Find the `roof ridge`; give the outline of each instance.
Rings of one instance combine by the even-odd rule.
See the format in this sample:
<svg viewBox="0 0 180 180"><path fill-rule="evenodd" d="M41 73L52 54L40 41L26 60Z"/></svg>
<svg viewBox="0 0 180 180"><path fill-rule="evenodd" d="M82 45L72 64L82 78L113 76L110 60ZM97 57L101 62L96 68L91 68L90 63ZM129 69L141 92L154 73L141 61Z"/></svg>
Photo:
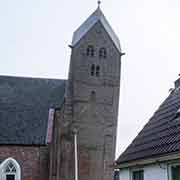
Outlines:
<svg viewBox="0 0 180 180"><path fill-rule="evenodd" d="M59 80L66 81L67 79L52 78L50 77L46 78L48 77L38 77L28 76L14 75L0 75L0 79L1 77L8 78L12 78L27 79L37 79L42 80L40 79L45 80Z"/></svg>

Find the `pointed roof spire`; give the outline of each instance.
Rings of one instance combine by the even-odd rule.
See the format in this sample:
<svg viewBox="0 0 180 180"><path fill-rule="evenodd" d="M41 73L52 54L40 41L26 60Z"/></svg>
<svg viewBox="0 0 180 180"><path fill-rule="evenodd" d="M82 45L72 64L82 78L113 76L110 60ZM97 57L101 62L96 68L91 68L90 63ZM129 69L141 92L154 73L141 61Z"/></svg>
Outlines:
<svg viewBox="0 0 180 180"><path fill-rule="evenodd" d="M121 49L119 39L109 24L107 20L102 12L100 8L100 4L101 2L102 1L98 0L98 7L94 12L94 13L90 15L86 21L75 31L73 35L72 46L75 46L85 35L97 22L100 22L104 27L106 31L107 32L114 43L117 49L121 52Z"/></svg>

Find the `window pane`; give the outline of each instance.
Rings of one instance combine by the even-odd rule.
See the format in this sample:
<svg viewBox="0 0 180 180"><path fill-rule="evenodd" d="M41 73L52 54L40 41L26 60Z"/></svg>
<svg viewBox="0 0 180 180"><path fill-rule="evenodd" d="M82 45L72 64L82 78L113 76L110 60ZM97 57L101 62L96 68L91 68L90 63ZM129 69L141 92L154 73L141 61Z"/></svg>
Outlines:
<svg viewBox="0 0 180 180"><path fill-rule="evenodd" d="M101 48L99 51L99 57L102 58L106 58L107 55L106 48Z"/></svg>
<svg viewBox="0 0 180 180"><path fill-rule="evenodd" d="M90 45L87 47L87 53L86 51L87 56L94 56L94 47Z"/></svg>
<svg viewBox="0 0 180 180"><path fill-rule="evenodd" d="M6 180L15 180L15 175L6 175Z"/></svg>
<svg viewBox="0 0 180 180"><path fill-rule="evenodd" d="M11 172L11 170L9 166L7 166L5 170L5 172Z"/></svg>
<svg viewBox="0 0 180 180"><path fill-rule="evenodd" d="M134 171L133 174L133 180L143 180L144 178L144 171L142 170L138 171Z"/></svg>
<svg viewBox="0 0 180 180"><path fill-rule="evenodd" d="M91 76L94 76L95 71L95 67L94 63L91 67Z"/></svg>
<svg viewBox="0 0 180 180"><path fill-rule="evenodd" d="M6 167L5 172L16 172L16 169L12 162L10 162Z"/></svg>
<svg viewBox="0 0 180 180"><path fill-rule="evenodd" d="M96 76L99 77L100 73L100 67L98 65L96 68Z"/></svg>
<svg viewBox="0 0 180 180"><path fill-rule="evenodd" d="M175 166L177 167L172 167L171 171L172 169L172 180L180 180L180 166Z"/></svg>

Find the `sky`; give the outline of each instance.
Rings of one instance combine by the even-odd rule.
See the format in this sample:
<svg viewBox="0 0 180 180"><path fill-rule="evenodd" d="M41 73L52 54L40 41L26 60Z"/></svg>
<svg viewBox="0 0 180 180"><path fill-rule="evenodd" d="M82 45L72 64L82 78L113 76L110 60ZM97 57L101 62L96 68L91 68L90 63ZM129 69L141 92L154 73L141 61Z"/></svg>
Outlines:
<svg viewBox="0 0 180 180"><path fill-rule="evenodd" d="M126 54L122 59L121 83L118 124L118 128L116 158L123 152L153 114L169 93L169 89L174 87L174 82L178 77L180 70L180 0L138 0L134 1L130 0L102 0L101 8L112 27L120 39L122 49ZM97 7L97 0L78 0L74 1L60 0L0 0L0 74L5 75L38 77L67 79L71 51L68 46L71 42L73 33Z"/></svg>

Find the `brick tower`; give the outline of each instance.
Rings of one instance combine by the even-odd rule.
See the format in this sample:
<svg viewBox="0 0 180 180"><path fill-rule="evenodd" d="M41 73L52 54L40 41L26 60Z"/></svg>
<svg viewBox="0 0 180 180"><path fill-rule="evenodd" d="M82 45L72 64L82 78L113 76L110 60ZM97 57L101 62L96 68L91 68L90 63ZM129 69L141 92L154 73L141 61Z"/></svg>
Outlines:
<svg viewBox="0 0 180 180"><path fill-rule="evenodd" d="M72 50L69 75L67 93L67 108L70 114L69 119L71 122L71 129L77 128L78 132L77 136L78 156L78 175L80 180L111 180L113 177L113 169L112 165L115 158L116 130L117 128L118 104L119 100L120 76L121 66L121 57L122 55L119 40L106 19L99 7L74 33L72 44Z"/></svg>
<svg viewBox="0 0 180 180"><path fill-rule="evenodd" d="M70 63L69 76L67 84L65 102L64 106L60 112L59 120L57 120L56 125L60 130L60 135L57 141L61 145L54 149L54 153L58 154L53 161L58 161L57 166L56 180L74 180L74 142L72 133L73 129L77 129L77 140L78 174L79 180L113 180L113 164L115 157L116 134L117 126L118 107L120 83L121 61L121 57L122 55L119 40L104 16L99 6L94 13L74 32L72 44L70 46L72 50Z"/></svg>

